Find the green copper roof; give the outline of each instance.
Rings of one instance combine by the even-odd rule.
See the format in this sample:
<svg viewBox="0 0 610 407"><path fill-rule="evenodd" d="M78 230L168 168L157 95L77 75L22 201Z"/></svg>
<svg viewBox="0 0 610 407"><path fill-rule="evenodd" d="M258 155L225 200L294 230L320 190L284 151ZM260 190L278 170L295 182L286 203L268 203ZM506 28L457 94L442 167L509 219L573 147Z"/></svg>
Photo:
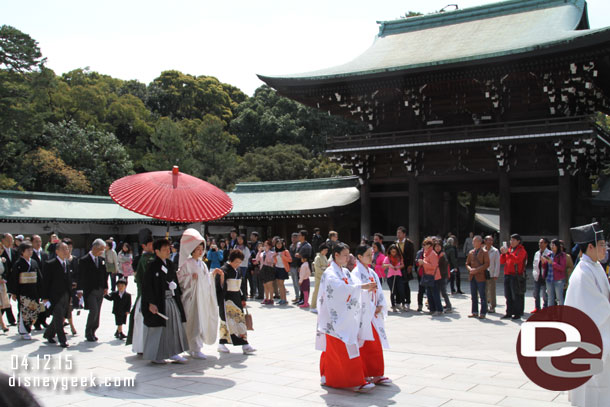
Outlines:
<svg viewBox="0 0 610 407"><path fill-rule="evenodd" d="M308 180L299 180L268 182L244 183L238 184L233 192L228 194L234 202L234 208L227 218L249 216L310 214L330 211L334 208L348 205L360 199L358 176ZM0 191L0 221L29 221L38 222L45 221L68 222L137 223L159 222L158 220L126 210L117 204L108 196L94 196L48 193L12 191Z"/></svg>
<svg viewBox="0 0 610 407"><path fill-rule="evenodd" d="M350 176L346 177L340 177L281 181L265 182L257 182L239 183L233 192L237 194L248 192L266 192L289 191L298 191L311 190L330 189L354 187L359 185L359 178L356 176Z"/></svg>
<svg viewBox="0 0 610 407"><path fill-rule="evenodd" d="M137 214L121 207L113 202L109 196L94 196L48 193L9 191L0 191L0 219L12 221L26 220L39 221L94 222L139 222L158 221L149 217Z"/></svg>
<svg viewBox="0 0 610 407"><path fill-rule="evenodd" d="M499 57L514 56L540 50L561 48L581 38L594 37L601 41L610 41L610 28L589 31L586 2L582 0L511 0L473 8L390 21L380 22L380 30L373 43L365 52L348 63L330 68L300 74L276 76L258 76L272 86L290 83L306 85L308 81L337 79L393 72L435 68L460 63L485 60Z"/></svg>

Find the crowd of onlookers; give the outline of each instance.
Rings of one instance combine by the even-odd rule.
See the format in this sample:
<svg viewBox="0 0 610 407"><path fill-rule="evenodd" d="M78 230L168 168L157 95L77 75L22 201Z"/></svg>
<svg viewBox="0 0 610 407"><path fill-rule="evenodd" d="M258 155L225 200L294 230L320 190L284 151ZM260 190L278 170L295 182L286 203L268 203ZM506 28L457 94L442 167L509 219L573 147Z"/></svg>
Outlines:
<svg viewBox="0 0 610 407"><path fill-rule="evenodd" d="M434 317L453 310L450 295L462 295L462 275L465 270L473 304L470 317L484 319L487 314L496 312L497 303L496 288L498 279L502 276L506 308L504 318L518 319L523 316L528 274L533 280L534 312L550 305L563 304L571 272L580 254L566 248L561 240L541 238L534 256L528 256L519 235L515 234L500 246L493 236L476 236L472 232L459 250L457 237L453 235L425 237L418 251L408 237L406 228L399 226L396 232L396 240L388 241L381 233L375 233L370 242L365 239L359 243L371 245L373 252L371 267L390 291L391 310L396 313L411 311L411 288L416 287L416 310L420 313L426 307ZM259 300L265 305L287 305L291 303L316 313L318 288L321 276L329 265L329 256L334 246L340 242L337 232L331 231L324 237L316 227L311 235L305 229L292 233L287 239L277 236L263 240L256 231L246 237L233 228L227 236L207 236L203 260L211 271L220 267L227 261L230 250L238 249L245 255L238 269L242 282L242 291L246 297ZM72 311L83 308L83 299L79 292L78 262L72 254L72 241L52 234L45 246L39 234L28 237L4 233L0 242L0 305L9 325L19 325L19 319L12 313L11 298L21 307L16 295L28 280L21 281L11 278L12 271L23 257L26 261L19 267L32 269L32 264L37 264L41 281L27 287L37 287L29 294L33 302L28 302L30 307L39 306L37 317L28 322L38 331L46 326L50 311L44 307L44 300L51 296L50 287L44 284L46 264L57 257L57 248L62 244L66 245L68 252L65 263L73 275L70 300L66 312L66 322L74 335L77 331L72 321ZM130 244L109 238L100 250L100 257L104 258L111 292L124 291L130 277L134 275L142 249L136 254ZM178 265L180 249L178 242L172 244L171 261ZM30 336L30 329L27 323L19 327L19 332L25 339ZM286 280L292 281L293 298L289 299ZM357 262L352 254L346 268L352 270ZM532 258L531 275L526 273L528 258ZM1 328L6 332L9 328L1 317ZM601 265L608 271L608 255ZM125 337L119 327L117 337Z"/></svg>

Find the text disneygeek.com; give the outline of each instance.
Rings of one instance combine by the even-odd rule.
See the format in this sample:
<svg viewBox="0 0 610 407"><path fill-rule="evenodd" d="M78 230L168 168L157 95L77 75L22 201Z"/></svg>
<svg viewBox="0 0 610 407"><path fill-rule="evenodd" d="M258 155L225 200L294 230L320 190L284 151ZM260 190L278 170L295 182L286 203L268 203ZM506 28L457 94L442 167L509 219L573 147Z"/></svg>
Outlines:
<svg viewBox="0 0 610 407"><path fill-rule="evenodd" d="M65 391L77 388L108 387L122 388L125 387L135 387L135 378L113 377L100 377L94 376L92 372L87 376L59 376L58 373L64 373L69 374L73 373L74 366L71 355L46 355L29 358L22 356L12 355L11 366L13 371L9 378L9 387L36 388L44 388L52 390L61 390Z"/></svg>

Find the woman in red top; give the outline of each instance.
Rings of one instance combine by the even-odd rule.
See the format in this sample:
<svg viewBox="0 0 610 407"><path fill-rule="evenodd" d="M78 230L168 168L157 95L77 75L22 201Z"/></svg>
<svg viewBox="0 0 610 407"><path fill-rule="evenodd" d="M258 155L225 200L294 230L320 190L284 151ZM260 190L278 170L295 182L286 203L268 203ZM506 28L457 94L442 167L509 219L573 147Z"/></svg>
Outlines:
<svg viewBox="0 0 610 407"><path fill-rule="evenodd" d="M441 315L443 311L440 296L440 284L441 276L439 266L439 258L437 253L433 250L434 240L428 236L423 242L423 259L418 260L419 265L423 266L423 272L422 283L426 288L426 295L427 295L430 308L430 315Z"/></svg>
<svg viewBox="0 0 610 407"><path fill-rule="evenodd" d="M500 319L520 319L524 312L524 298L525 292L519 283L519 279L525 271L525 267L527 260L527 254L521 242L522 240L519 234L512 234L510 241L510 248L507 248L504 243L501 249L500 264L504 264L504 288L507 305L506 308L506 314Z"/></svg>

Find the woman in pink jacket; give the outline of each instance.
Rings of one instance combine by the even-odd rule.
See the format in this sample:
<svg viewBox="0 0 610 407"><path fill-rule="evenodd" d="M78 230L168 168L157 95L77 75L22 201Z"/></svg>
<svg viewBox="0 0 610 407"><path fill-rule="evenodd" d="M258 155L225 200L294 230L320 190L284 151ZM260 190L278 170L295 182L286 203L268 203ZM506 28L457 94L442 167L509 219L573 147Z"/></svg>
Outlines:
<svg viewBox="0 0 610 407"><path fill-rule="evenodd" d="M434 242L432 238L428 237L423 242L423 259L418 260L419 265L423 266L423 275L421 284L425 286L430 308L431 315L442 315L443 310L441 302L440 293L441 274L439 267L439 258L437 253L433 250Z"/></svg>

